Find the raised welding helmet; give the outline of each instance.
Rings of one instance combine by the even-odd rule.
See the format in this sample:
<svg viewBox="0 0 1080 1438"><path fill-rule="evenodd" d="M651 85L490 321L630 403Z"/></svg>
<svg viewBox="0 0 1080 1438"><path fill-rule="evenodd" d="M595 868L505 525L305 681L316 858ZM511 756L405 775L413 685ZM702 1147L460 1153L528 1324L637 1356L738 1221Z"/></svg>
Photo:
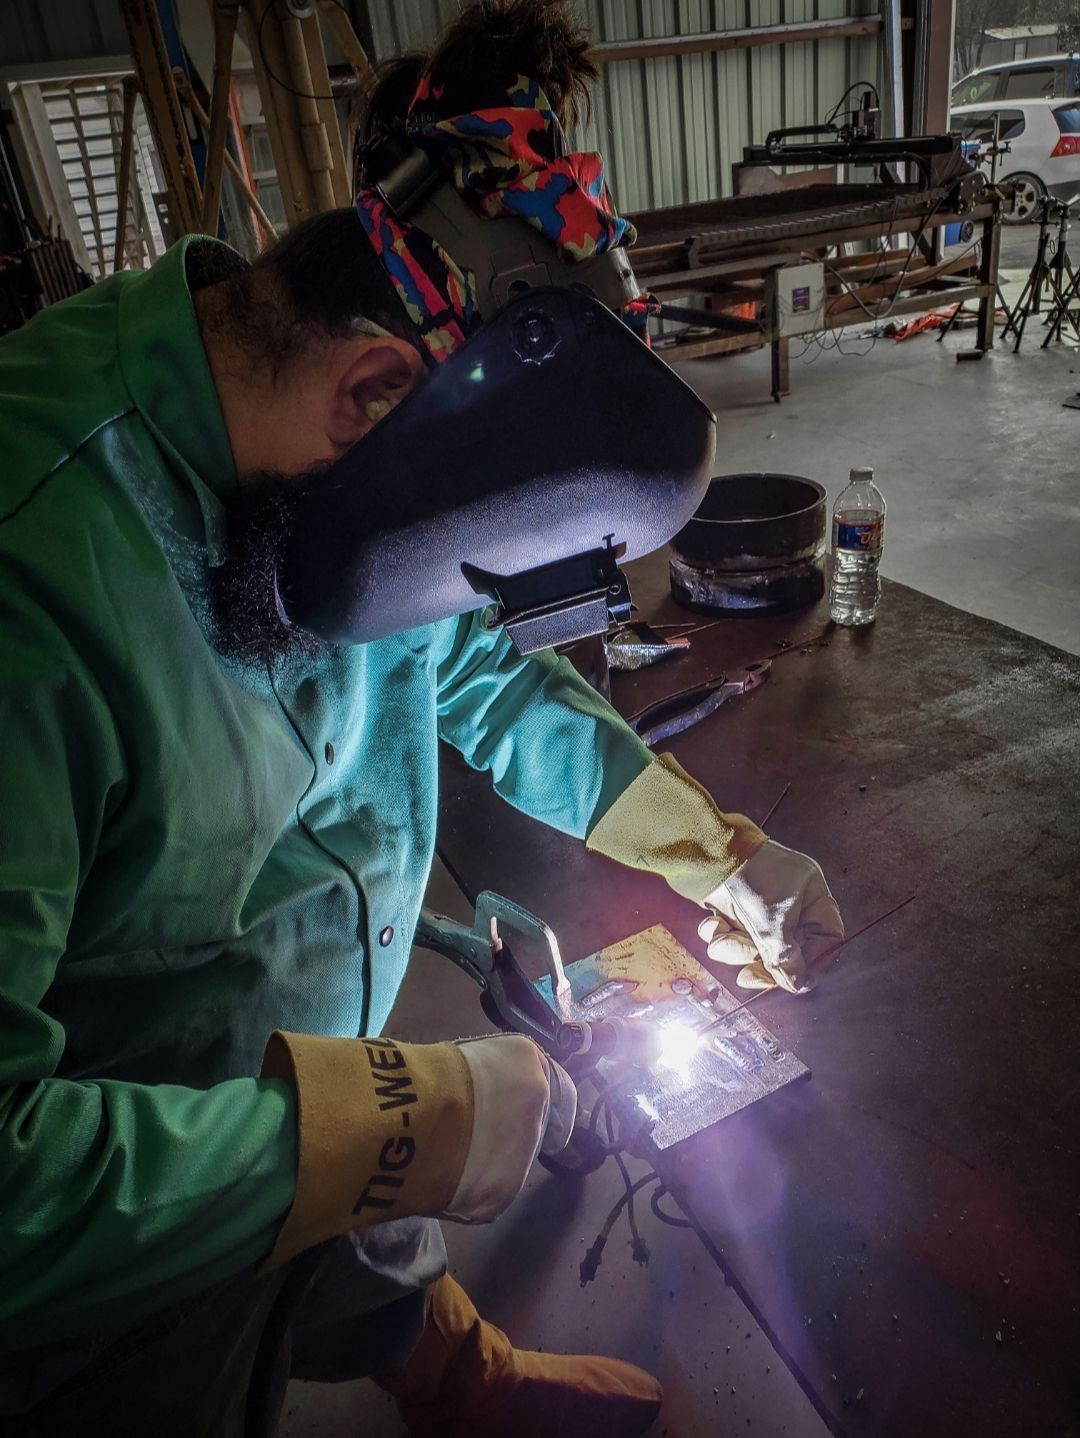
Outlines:
<svg viewBox="0 0 1080 1438"><path fill-rule="evenodd" d="M617 561L651 552L678 531L698 506L710 479L715 443L714 415L648 346L646 323L656 301L640 292L625 252L634 229L613 211L599 155L567 153L562 131L541 89L519 75L492 97L501 103L465 112L454 96L422 79L404 125L357 154L356 195L359 218L425 348L430 375L305 492L275 575L282 617L333 643L363 642L480 608L505 626L522 653L598 633L631 612L630 592Z"/></svg>

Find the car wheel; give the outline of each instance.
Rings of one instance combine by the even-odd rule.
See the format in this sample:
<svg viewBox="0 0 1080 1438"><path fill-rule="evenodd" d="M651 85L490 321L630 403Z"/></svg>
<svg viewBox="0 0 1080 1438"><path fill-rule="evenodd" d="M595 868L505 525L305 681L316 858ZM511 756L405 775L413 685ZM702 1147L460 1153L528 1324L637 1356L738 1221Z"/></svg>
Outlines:
<svg viewBox="0 0 1080 1438"><path fill-rule="evenodd" d="M1005 224L1017 224L1030 222L1037 217L1039 207L1046 194L1046 188L1038 176L1025 172L1018 172L1003 178L1000 185L1015 185L1015 198L1013 212L1004 217Z"/></svg>

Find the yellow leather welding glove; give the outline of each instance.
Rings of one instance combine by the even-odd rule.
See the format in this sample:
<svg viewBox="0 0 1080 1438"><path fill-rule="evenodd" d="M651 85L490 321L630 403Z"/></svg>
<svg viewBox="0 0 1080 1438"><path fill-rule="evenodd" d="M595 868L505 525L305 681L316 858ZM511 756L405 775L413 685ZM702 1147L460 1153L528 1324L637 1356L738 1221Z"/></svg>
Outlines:
<svg viewBox="0 0 1080 1438"><path fill-rule="evenodd" d="M699 935L707 942L709 958L741 968L736 981L742 988L757 989L780 986L794 993L807 992L843 943L844 929L840 913L819 866L812 858L768 840L744 865L706 897L706 905L716 912L699 925Z"/></svg>
<svg viewBox="0 0 1080 1438"><path fill-rule="evenodd" d="M498 1216L520 1192L538 1151L557 1153L568 1142L576 1111L576 1091L571 1079L528 1038L501 1034L456 1043L409 1045L385 1038L338 1039L278 1032L272 1035L264 1057L263 1076L291 1081L297 1092L299 1155L294 1200L266 1266L270 1270L320 1241L376 1223L416 1215L485 1223Z"/></svg>
<svg viewBox="0 0 1080 1438"><path fill-rule="evenodd" d="M670 753L657 756L628 786L587 835L586 847L628 866L660 874L677 893L699 904L766 843L766 835L745 815L722 813L706 790L683 770Z"/></svg>
<svg viewBox="0 0 1080 1438"><path fill-rule="evenodd" d="M740 966L737 982L747 988L781 986L792 992L803 992L843 940L843 927L836 904L815 861L769 840L761 829L744 815L722 813L706 790L686 773L669 753L657 757L629 786L602 817L587 838L587 847L622 863L662 875L676 892L713 911L698 929L712 959Z"/></svg>

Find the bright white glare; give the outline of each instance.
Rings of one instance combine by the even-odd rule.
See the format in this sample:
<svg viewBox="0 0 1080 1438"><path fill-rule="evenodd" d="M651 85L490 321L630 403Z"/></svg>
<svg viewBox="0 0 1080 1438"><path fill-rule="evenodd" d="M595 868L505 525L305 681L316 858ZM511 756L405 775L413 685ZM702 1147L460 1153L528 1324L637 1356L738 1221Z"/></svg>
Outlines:
<svg viewBox="0 0 1080 1438"><path fill-rule="evenodd" d="M659 1121L659 1111L651 1101L645 1094L637 1094L635 1100L638 1107L646 1116L655 1122Z"/></svg>
<svg viewBox="0 0 1080 1438"><path fill-rule="evenodd" d="M673 1022L660 1027L657 1037L659 1052L654 1062L656 1067L673 1071L682 1076L688 1075L693 1057L701 1042L700 1032L685 1023Z"/></svg>

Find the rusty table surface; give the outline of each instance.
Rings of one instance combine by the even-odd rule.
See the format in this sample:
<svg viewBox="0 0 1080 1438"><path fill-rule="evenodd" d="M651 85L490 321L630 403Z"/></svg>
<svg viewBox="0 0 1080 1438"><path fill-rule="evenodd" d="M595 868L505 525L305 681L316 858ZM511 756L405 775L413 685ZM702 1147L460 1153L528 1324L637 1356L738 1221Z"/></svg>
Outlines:
<svg viewBox="0 0 1080 1438"><path fill-rule="evenodd" d="M849 945L830 977L809 997L769 994L754 1010L812 1069L812 1079L669 1151L662 1173L835 1433L996 1438L1080 1434L1080 924L1077 913L1080 842L1080 659L898 585L888 583L877 625L860 632L831 630L824 607L778 618L723 621L695 636L690 654L636 674L613 675L613 701L624 713L722 669L777 654L769 682L666 745L724 806L760 819L791 784L769 827L771 837L819 858L852 931L913 893L914 901ZM569 961L660 921L697 953L697 912L655 879L622 869L500 803L487 782L449 755L444 765L439 851L466 892L495 888L549 920ZM656 622L688 620L670 601L663 555L629 569L641 612Z"/></svg>

